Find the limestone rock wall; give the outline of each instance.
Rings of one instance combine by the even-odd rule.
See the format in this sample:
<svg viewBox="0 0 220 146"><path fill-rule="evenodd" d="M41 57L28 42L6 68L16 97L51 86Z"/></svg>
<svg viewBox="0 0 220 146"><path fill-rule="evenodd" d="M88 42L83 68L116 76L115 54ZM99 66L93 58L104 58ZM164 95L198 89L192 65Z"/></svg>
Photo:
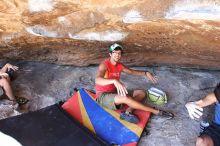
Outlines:
<svg viewBox="0 0 220 146"><path fill-rule="evenodd" d="M114 42L118 42L125 46L126 50L124 55L123 62L129 65L135 65L140 66L160 64L185 66L205 68L220 69L220 35L220 1L216 0L205 0L201 1L197 0L165 0L161 1L149 0L128 0L124 1L118 0L107 1L101 0L0 0L0 51L1 59L5 59L39 61L61 64L68 64L82 66L86 66L92 64L97 64L102 60L108 56L107 51L107 47Z"/></svg>

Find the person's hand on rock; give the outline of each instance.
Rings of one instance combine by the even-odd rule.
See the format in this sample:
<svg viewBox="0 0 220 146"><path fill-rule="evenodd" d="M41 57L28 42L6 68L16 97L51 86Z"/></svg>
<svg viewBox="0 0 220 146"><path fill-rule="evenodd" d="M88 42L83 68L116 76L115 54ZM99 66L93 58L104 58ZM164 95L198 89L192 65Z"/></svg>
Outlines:
<svg viewBox="0 0 220 146"><path fill-rule="evenodd" d="M149 72L145 72L146 77L153 83L156 84L158 79L158 78L151 73Z"/></svg>
<svg viewBox="0 0 220 146"><path fill-rule="evenodd" d="M191 119L195 119L195 118L199 119L203 114L203 108L202 108L195 104L195 102L188 102L185 106L187 109L189 115Z"/></svg>

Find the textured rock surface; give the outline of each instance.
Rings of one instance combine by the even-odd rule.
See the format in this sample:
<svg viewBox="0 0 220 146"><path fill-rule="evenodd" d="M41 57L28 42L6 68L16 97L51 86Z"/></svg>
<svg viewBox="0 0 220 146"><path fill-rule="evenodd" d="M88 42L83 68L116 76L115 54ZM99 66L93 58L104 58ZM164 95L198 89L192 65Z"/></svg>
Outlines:
<svg viewBox="0 0 220 146"><path fill-rule="evenodd" d="M126 50L124 61L129 65L137 65L162 64L188 66L206 68L220 68L219 62L220 50L220 2L216 0L203 0L205 1L194 0L190 1L186 0L166 0L162 1L148 0L142 0L138 1L134 0L125 1L115 0L111 1L93 0L85 0L81 1L77 0L2 0L0 3L0 49L1 60L8 58L13 59L36 61L43 61L52 63L78 65L83 66L91 64L96 64L106 56L106 49L111 43L116 41L121 43L125 46Z"/></svg>
<svg viewBox="0 0 220 146"><path fill-rule="evenodd" d="M212 91L217 83L220 82L220 71L214 71L190 69L183 69L164 67L154 67L150 68L140 67L136 67L136 69L144 70L147 69L155 73L159 79L157 85L152 85L149 81L142 77L134 77L122 74L122 80L130 89L141 88L146 90L153 86L157 87L167 92L168 97L168 104L167 104L158 108L169 110L175 113L175 119L165 121L153 115L147 127L149 134L142 137L139 146L191 146L195 144L195 139L199 133L199 122L191 120L188 115L184 106L186 102L196 100L202 98L208 93ZM15 63L20 69L17 73L16 78L13 82L14 91L16 95L28 98L30 100L26 107L26 111L33 111L53 104L59 101L67 99L72 92L74 87L83 87L94 91L95 74L97 67L86 67L62 66L51 64L32 62L20 62ZM0 119L19 114L16 108L11 104L5 100L0 100ZM203 119L211 120L213 111L213 105L209 108L205 108Z"/></svg>

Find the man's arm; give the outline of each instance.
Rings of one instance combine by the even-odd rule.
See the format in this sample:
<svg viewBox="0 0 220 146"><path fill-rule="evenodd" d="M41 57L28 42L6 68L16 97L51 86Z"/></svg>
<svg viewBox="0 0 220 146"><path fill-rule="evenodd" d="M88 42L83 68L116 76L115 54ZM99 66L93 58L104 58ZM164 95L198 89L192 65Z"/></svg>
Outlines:
<svg viewBox="0 0 220 146"><path fill-rule="evenodd" d="M153 83L157 83L157 79L154 75L147 71L142 71L131 69L123 65L123 67L122 71L130 75L141 76L145 76Z"/></svg>
<svg viewBox="0 0 220 146"><path fill-rule="evenodd" d="M11 69L15 71L19 68L16 66L11 65L11 64L8 63L4 65L0 70L0 77L8 78L9 76L7 72L8 71Z"/></svg>
<svg viewBox="0 0 220 146"><path fill-rule="evenodd" d="M10 69L14 70L14 71L18 70L18 67L10 64L8 63L4 65L0 71L0 72L5 73Z"/></svg>
<svg viewBox="0 0 220 146"><path fill-rule="evenodd" d="M101 63L99 66L96 77L96 84L103 85L105 85L114 84L117 90L118 94L123 95L121 96L126 96L127 92L128 94L126 87L119 81L115 79L105 79L104 76L107 69L104 63Z"/></svg>
<svg viewBox="0 0 220 146"><path fill-rule="evenodd" d="M209 94L204 98L195 102L196 105L202 108L213 104L217 102L217 101L216 97L214 93L211 93Z"/></svg>

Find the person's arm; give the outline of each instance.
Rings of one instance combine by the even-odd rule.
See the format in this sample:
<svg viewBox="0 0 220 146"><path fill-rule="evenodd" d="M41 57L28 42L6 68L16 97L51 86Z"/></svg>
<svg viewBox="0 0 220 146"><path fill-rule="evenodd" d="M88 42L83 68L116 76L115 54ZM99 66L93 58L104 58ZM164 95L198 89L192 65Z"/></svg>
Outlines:
<svg viewBox="0 0 220 146"><path fill-rule="evenodd" d="M8 63L6 64L5 64L2 68L0 72L5 73L11 69L15 71L18 70L18 67L10 64Z"/></svg>
<svg viewBox="0 0 220 146"><path fill-rule="evenodd" d="M105 85L114 84L117 90L118 94L123 95L121 96L126 96L127 92L127 90L125 86L119 81L115 79L105 79L104 76L107 69L104 63L101 63L99 66L96 76L96 81L95 79L96 84L103 85Z"/></svg>
<svg viewBox="0 0 220 146"><path fill-rule="evenodd" d="M217 102L217 101L216 97L214 93L211 93L209 94L204 98L200 100L192 102L188 102L185 106L187 108L190 118L193 118L191 119L197 118L197 119L201 117L203 114L203 107L205 107L213 104Z"/></svg>
<svg viewBox="0 0 220 146"><path fill-rule="evenodd" d="M130 75L141 76L145 76L153 83L157 83L157 78L152 74L148 71L142 71L131 69L123 65L123 67L122 71Z"/></svg>
<svg viewBox="0 0 220 146"><path fill-rule="evenodd" d="M10 76L7 74L7 72L10 68L14 70L17 70L19 68L17 67L12 65L8 63L4 65L0 70L0 77L7 78Z"/></svg>
<svg viewBox="0 0 220 146"><path fill-rule="evenodd" d="M196 105L202 108L213 104L217 102L217 100L214 93L211 93L209 94L204 98L195 102Z"/></svg>

